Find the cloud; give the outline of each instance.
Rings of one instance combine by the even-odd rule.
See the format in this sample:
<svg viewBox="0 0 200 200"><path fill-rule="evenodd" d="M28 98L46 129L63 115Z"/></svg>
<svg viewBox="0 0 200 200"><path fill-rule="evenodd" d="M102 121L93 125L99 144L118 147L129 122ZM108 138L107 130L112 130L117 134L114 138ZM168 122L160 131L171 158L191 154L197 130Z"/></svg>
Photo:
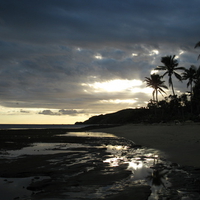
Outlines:
<svg viewBox="0 0 200 200"><path fill-rule="evenodd" d="M57 115L57 113L55 113L50 110L44 110L40 112L37 114L50 115Z"/></svg>
<svg viewBox="0 0 200 200"><path fill-rule="evenodd" d="M75 116L79 114L86 113L83 111L79 111L71 109L71 110L62 109L60 110L55 112L54 110L54 112L50 110L44 110L39 112L38 114L47 115L68 115Z"/></svg>
<svg viewBox="0 0 200 200"><path fill-rule="evenodd" d="M14 41L20 40L24 42L39 43L60 43L77 44L87 46L95 43L112 45L120 43L154 43L157 41L176 43L181 41L184 43L183 37L191 36L195 39L198 39L198 29L195 24L198 24L200 19L197 19L199 2L195 1L191 2L178 0L165 2L161 1L151 1L147 2L143 0L134 1L128 0L124 2L113 0L109 1L103 0L88 0L83 2L79 0L67 1L57 1L53 0L45 1L28 1L22 0L19 2L11 0L5 1L1 0L1 21L4 22L2 35L4 39L8 39ZM189 12L190 18L186 17Z"/></svg>
<svg viewBox="0 0 200 200"><path fill-rule="evenodd" d="M117 0L76 0L62 1L50 0L46 1L34 0L26 1L0 0L0 24L1 28L0 37L0 106L23 109L21 113L27 108L37 108L43 110L38 114L45 115L67 115L76 116L85 113L111 112L126 107L135 107L142 105L152 97L150 93L124 91L108 93L104 91L96 93L94 89L82 86L86 84L102 83L115 80L138 80L143 81L145 77L149 76L152 69L161 64L160 60L162 56L177 54L180 66L189 67L193 65L199 65L197 58L200 49L194 49L194 45L199 41L200 30L198 25L200 22L199 1L195 0L191 3L185 0L161 1L129 0L125 1ZM187 91L186 84L181 84L174 79L175 90ZM131 106L126 100L138 98Z"/></svg>
<svg viewBox="0 0 200 200"><path fill-rule="evenodd" d="M27 113L25 114L30 113L30 111L24 110L21 109L20 112L23 113Z"/></svg>

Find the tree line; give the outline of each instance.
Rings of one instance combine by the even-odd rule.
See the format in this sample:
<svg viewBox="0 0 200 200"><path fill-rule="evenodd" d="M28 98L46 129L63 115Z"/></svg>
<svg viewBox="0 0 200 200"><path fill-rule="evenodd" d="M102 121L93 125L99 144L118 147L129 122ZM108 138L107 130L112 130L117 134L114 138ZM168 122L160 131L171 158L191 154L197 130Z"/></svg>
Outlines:
<svg viewBox="0 0 200 200"><path fill-rule="evenodd" d="M178 121L187 120L200 121L200 66L198 67L192 65L188 68L178 66L179 64L177 59L175 55L170 55L161 58L161 63L164 65L158 66L154 69L159 72L161 71L165 72L161 75L158 73L154 73L149 76L151 77L145 77L146 86L153 88L152 97L147 105L147 108L152 110L152 120L154 121L158 120L159 121L180 120ZM173 81L175 78L182 82L187 81L186 85L189 90L179 96L175 93ZM167 87L171 88L172 94L166 96L165 89L169 89ZM168 86L166 85L163 79L166 76L168 76ZM158 96L159 92L165 99L159 101ZM195 48L200 47L200 41L195 46ZM199 54L198 59L200 58Z"/></svg>

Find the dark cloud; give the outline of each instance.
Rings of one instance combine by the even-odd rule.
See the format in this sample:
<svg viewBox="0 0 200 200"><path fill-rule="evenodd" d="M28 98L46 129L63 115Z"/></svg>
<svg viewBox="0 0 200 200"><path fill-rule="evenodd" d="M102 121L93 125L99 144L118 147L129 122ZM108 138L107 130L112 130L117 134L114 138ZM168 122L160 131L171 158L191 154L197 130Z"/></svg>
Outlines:
<svg viewBox="0 0 200 200"><path fill-rule="evenodd" d="M199 36L199 30L196 24L199 24L198 12L199 2L197 1L190 2L177 0L165 2L163 1L133 1L129 0L125 1L111 0L108 1L104 0L87 0L83 2L79 0L67 1L57 1L53 0L43 1L28 1L24 0L18 1L11 0L5 1L0 1L1 7L2 35L6 39L14 41L19 40L34 43L46 43L64 42L88 45L91 43L116 43L121 42L126 43L132 42L154 43L157 41L176 43L181 41L185 43L184 37L192 36L197 40Z"/></svg>
<svg viewBox="0 0 200 200"><path fill-rule="evenodd" d="M50 110L44 110L40 112L37 114L50 115L57 115L57 113L55 113Z"/></svg>
<svg viewBox="0 0 200 200"><path fill-rule="evenodd" d="M55 112L54 110L54 112L50 110L44 110L38 113L38 114L47 115L66 115L77 116L75 115L86 113L83 111L79 111L71 109L71 110L62 109L60 110Z"/></svg>
<svg viewBox="0 0 200 200"><path fill-rule="evenodd" d="M177 54L180 66L200 65L197 59L200 50L193 47L200 38L200 15L199 10L200 2L196 0L191 2L184 0L164 1L128 0L124 1L118 0L44 0L19 0L0 0L0 95L1 105L6 107L31 108L40 108L45 109L39 113L45 115L76 115L81 114L81 110L87 110L92 113L110 111L129 106L136 106L149 99L151 96L140 92L132 93L126 91L111 93L103 91L96 92L82 83L91 84L98 82L103 82L115 79L137 79L144 80L157 65L161 65L160 60L162 56ZM131 105L122 103L118 105L110 102L115 99L130 99L137 97L139 102ZM186 86L174 80L176 90L186 91ZM98 103L105 99L104 104ZM53 109L59 110L54 113Z"/></svg>

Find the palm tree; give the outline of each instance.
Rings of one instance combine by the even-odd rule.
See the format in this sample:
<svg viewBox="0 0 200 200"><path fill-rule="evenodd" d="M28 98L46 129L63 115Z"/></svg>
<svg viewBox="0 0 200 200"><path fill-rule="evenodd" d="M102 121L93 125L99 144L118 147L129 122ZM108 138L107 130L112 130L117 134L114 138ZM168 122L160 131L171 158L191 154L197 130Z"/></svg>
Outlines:
<svg viewBox="0 0 200 200"><path fill-rule="evenodd" d="M174 74L177 79L181 81L182 79L181 75L176 72L178 70L183 70L186 68L182 67L176 67L178 66L178 62L175 58L175 55L171 56L166 56L161 58L161 62L165 65L163 66L158 66L154 69L157 70L163 70L167 71L163 74L163 78L167 73L169 77L168 83L169 81L169 86L173 87L172 88L173 95L175 96L174 88L172 80L172 75Z"/></svg>
<svg viewBox="0 0 200 200"><path fill-rule="evenodd" d="M151 76L149 77L145 77L145 81L147 85L147 87L150 87L154 89L152 94L153 98L153 100L157 102L158 104L158 91L162 96L162 93L166 93L165 92L162 88L168 89L166 85L164 85L164 82L166 82L161 80L162 76L161 76L158 74L151 74Z"/></svg>
<svg viewBox="0 0 200 200"><path fill-rule="evenodd" d="M195 82L196 85L199 81L200 83L200 65L196 71L196 78L194 82Z"/></svg>
<svg viewBox="0 0 200 200"><path fill-rule="evenodd" d="M197 43L196 44L194 48L200 47L200 41ZM200 54L199 53L198 60L200 58Z"/></svg>
<svg viewBox="0 0 200 200"><path fill-rule="evenodd" d="M193 89L193 82L194 84L197 78L197 70L195 66L194 65L190 65L192 66L188 69L184 69L184 72L182 74L182 79L184 80L188 80L187 87L191 86L190 87L190 91L191 99L192 101Z"/></svg>
<svg viewBox="0 0 200 200"><path fill-rule="evenodd" d="M195 106L195 107L194 111L199 114L200 112L200 66L199 66L196 72L196 78L194 82L195 83L193 89L193 106Z"/></svg>

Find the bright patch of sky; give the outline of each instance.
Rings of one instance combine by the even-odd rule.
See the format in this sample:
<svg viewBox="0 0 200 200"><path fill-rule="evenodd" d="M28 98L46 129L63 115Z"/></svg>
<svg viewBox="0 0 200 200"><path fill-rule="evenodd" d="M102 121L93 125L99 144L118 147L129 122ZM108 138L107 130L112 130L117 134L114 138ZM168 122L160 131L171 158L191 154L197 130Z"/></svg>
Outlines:
<svg viewBox="0 0 200 200"><path fill-rule="evenodd" d="M152 70L151 70L150 74L156 74L160 71L154 69Z"/></svg>
<svg viewBox="0 0 200 200"><path fill-rule="evenodd" d="M120 103L125 104L133 104L137 102L137 100L131 99L110 99L108 100L100 100L101 103L105 103L118 104Z"/></svg>
<svg viewBox="0 0 200 200"><path fill-rule="evenodd" d="M110 92L119 92L127 90L131 90L133 88L137 86L140 86L144 83L140 80L130 80L114 79L116 80L111 80L103 82L85 83L82 84L82 86L87 86L94 89L95 92L103 92L101 91Z"/></svg>
<svg viewBox="0 0 200 200"><path fill-rule="evenodd" d="M159 53L159 51L155 49L156 50L152 50L149 54L151 56L158 55Z"/></svg>
<svg viewBox="0 0 200 200"><path fill-rule="evenodd" d="M100 59L104 59L103 58L101 54L96 54L94 57L97 59L102 60Z"/></svg>

